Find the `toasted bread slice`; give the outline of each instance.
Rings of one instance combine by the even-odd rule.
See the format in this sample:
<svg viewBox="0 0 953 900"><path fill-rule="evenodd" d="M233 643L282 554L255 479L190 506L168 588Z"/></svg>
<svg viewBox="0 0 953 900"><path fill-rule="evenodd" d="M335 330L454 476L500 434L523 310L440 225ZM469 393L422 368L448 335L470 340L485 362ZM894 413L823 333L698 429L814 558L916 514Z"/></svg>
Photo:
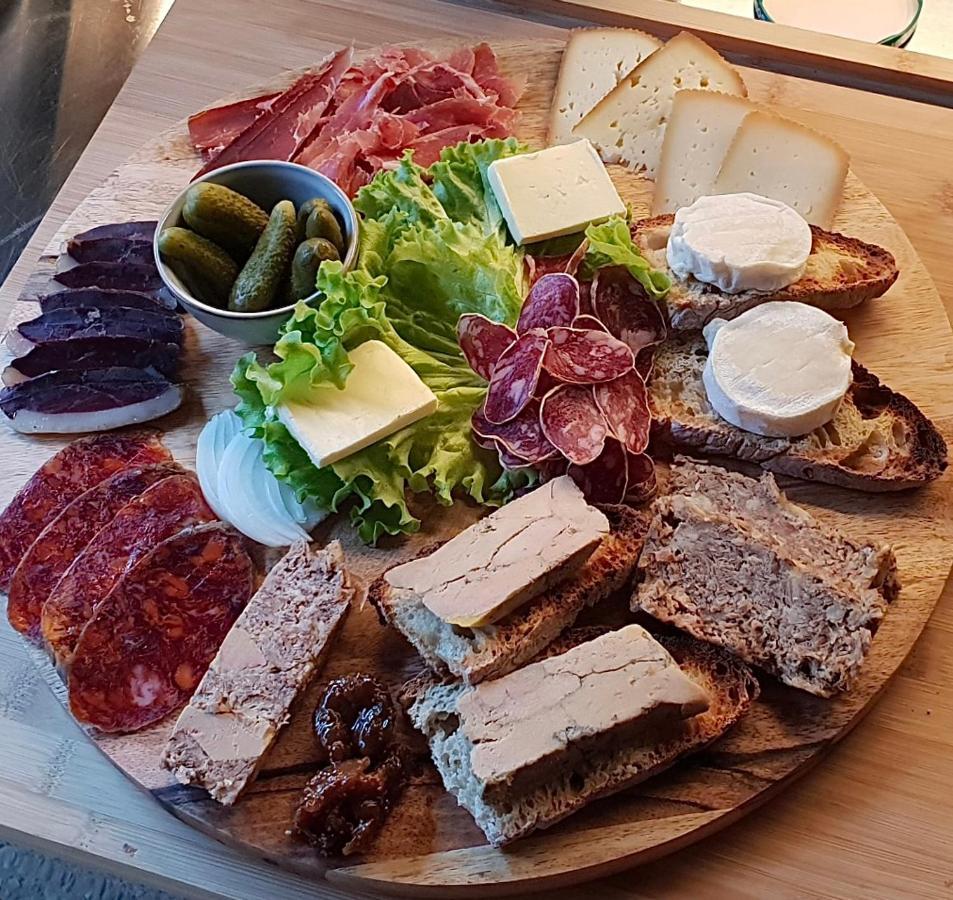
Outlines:
<svg viewBox="0 0 953 900"><path fill-rule="evenodd" d="M651 731L640 744L627 743L609 750L591 753L568 771L557 771L541 785L489 803L483 795L483 785L470 773L463 750L468 741L452 727L458 698L469 688L461 683L441 684L435 680L419 679L405 687L404 698L415 701L410 711L411 720L430 742L432 757L445 786L472 815L492 845L504 846L539 829L548 828L597 799L625 790L668 768L687 754L698 752L719 738L744 715L759 693L758 683L748 668L725 651L684 636L657 638L688 676L706 691L710 709L692 718ZM565 652L605 630L572 629L546 650L547 656Z"/></svg>
<svg viewBox="0 0 953 900"><path fill-rule="evenodd" d="M646 514L622 505L601 507L610 521L611 532L577 573L554 588L515 610L492 626L468 629L451 626L432 613L421 601L395 598L382 575L371 585L368 595L370 601L387 622L403 634L433 670L442 674L447 672L472 684L509 673L532 659L565 629L573 624L584 608L595 605L626 585L636 565L648 523Z"/></svg>
<svg viewBox="0 0 953 900"><path fill-rule="evenodd" d="M899 272L894 256L884 248L812 226L813 243L804 274L799 280L778 291L747 291L735 294L727 294L694 278L677 279L668 267L666 247L675 215L667 214L637 221L632 227L633 241L653 267L667 273L673 284L664 301L670 325L674 331L697 331L714 318L731 319L756 306L769 301L799 301L830 312L847 309L883 295L897 279Z"/></svg>
<svg viewBox="0 0 953 900"><path fill-rule="evenodd" d="M709 351L701 334L679 336L658 348L650 387L650 403L658 428L658 435L675 447L754 462L775 473L871 492L897 491L922 485L938 477L947 467L947 445L933 423L907 398L891 390L854 360L852 385L830 424L799 438L767 438L739 429L719 417L708 401L702 375Z"/></svg>

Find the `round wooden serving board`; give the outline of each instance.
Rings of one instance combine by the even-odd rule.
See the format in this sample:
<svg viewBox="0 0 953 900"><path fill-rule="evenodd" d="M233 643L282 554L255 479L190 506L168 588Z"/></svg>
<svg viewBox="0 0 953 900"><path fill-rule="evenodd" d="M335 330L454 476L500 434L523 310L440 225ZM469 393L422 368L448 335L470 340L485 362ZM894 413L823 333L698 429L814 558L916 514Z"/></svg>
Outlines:
<svg viewBox="0 0 953 900"><path fill-rule="evenodd" d="M792 496L850 534L894 544L904 588L878 633L860 679L849 695L833 700L818 699L765 680L763 695L740 724L712 748L635 789L594 804L567 821L501 852L488 847L467 813L443 791L432 769L415 778L370 855L329 864L286 833L300 790L315 769L309 719L320 684L314 684L268 756L258 780L236 806L227 810L208 800L203 791L177 785L158 763L173 718L146 732L127 736L90 736L103 751L134 780L179 817L204 831L302 874L325 875L339 885L411 895L486 896L571 884L653 859L726 826L812 766L861 718L907 655L929 617L953 562L953 523L950 518L951 480L949 476L926 488L904 494L875 496L793 482L786 485ZM938 293L909 241L877 199L851 175L836 229L889 248L899 260L901 279L884 298L850 314L848 321L860 361L919 404L949 438L953 435L953 336ZM74 212L44 256L22 297L25 302L45 289L64 238L91 225L158 216L199 167L184 124L146 145ZM192 465L197 435L209 416L235 403L227 378L242 347L190 320L184 369L190 395L181 409L158 423L177 459ZM350 671L368 669L397 683L420 666L406 642L381 624L363 601L351 613L320 680ZM499 43L495 47L505 71L530 76L518 135L537 147L544 145L546 121L563 43ZM424 534L373 551L357 543L346 523L333 524L315 538L342 537L352 571L362 584L436 536L445 536L476 518L477 511L459 504L451 510L423 508ZM31 473L65 443L62 439L29 437L0 429L0 503L5 504ZM637 216L647 213L651 184L616 167L612 175ZM64 689L42 653L35 654L54 690L65 700ZM19 322L37 314L35 303L18 302L11 318Z"/></svg>

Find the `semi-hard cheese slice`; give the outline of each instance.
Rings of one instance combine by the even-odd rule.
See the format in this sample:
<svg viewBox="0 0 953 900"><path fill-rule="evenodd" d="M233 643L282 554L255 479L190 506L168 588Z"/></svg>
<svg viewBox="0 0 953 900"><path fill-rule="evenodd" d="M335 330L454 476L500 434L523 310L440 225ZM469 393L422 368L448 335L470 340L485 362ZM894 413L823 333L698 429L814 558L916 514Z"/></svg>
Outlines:
<svg viewBox="0 0 953 900"><path fill-rule="evenodd" d="M278 407L279 419L319 469L330 465L435 412L438 405L438 399L407 363L383 342L370 339L349 352L349 360L353 367L342 391L331 385L315 388L307 403L288 401Z"/></svg>
<svg viewBox="0 0 953 900"><path fill-rule="evenodd" d="M675 212L702 197L714 193L714 184L728 150L743 119L757 107L745 98L708 90L679 90L674 96L670 118L666 128L661 153L661 159L656 176L652 208L653 215Z"/></svg>
<svg viewBox="0 0 953 900"><path fill-rule="evenodd" d="M457 704L460 728L471 744L470 765L474 776L488 788L532 781L553 765L570 768L575 754L589 752L608 742L637 741L640 733L647 736L663 721L679 721L708 709L707 693L684 673L667 651L641 626L633 624L601 636L557 656L546 658L502 677L481 684L462 695Z"/></svg>
<svg viewBox="0 0 953 900"><path fill-rule="evenodd" d="M639 30L616 28L587 28L573 31L563 53L551 114L549 141L551 145L573 142L572 128L643 59L662 46L662 41Z"/></svg>
<svg viewBox="0 0 953 900"><path fill-rule="evenodd" d="M296 545L278 562L228 633L209 669L176 723L163 757L163 764L172 771L179 782L201 786L218 802L230 806L253 780L278 731L288 720L291 703L310 681L331 638L342 621L353 594L340 545L335 541L319 552L302 542Z"/></svg>
<svg viewBox="0 0 953 900"><path fill-rule="evenodd" d="M797 437L822 426L832 419L851 382L853 344L843 323L818 308L799 303L779 301L758 306L729 321L714 319L703 331L710 350L702 377L710 403L720 416L735 426L757 434L772 437Z"/></svg>
<svg viewBox="0 0 953 900"><path fill-rule="evenodd" d="M392 591L423 603L431 612L449 624L465 627L487 626L544 591L582 565L610 530L606 515L588 504L571 477L562 476L515 500L454 537L430 555L395 567L384 576Z"/></svg>
<svg viewBox="0 0 953 900"><path fill-rule="evenodd" d="M637 170L645 169L653 177L658 167L664 137L676 92L683 89L707 89L744 97L747 92L740 75L710 47L691 33L682 32L644 60L581 120L572 131L575 136L588 138L595 145L606 162L627 164Z"/></svg>

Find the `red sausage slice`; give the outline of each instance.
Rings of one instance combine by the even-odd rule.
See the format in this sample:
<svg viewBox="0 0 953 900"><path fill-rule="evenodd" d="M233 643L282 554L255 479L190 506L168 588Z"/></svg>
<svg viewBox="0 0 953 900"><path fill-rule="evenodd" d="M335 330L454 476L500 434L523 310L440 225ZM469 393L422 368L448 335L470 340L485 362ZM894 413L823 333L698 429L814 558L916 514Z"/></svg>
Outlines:
<svg viewBox="0 0 953 900"><path fill-rule="evenodd" d="M543 364L547 372L560 381L570 384L590 384L612 380L632 370L634 366L633 352L626 344L602 330L553 327L547 331L550 342L543 359Z"/></svg>
<svg viewBox="0 0 953 900"><path fill-rule="evenodd" d="M500 357L494 370L484 405L484 413L488 421L497 424L502 424L516 417L532 401L539 379L544 355L549 344L546 333L540 330L533 330L521 335Z"/></svg>
<svg viewBox="0 0 953 900"><path fill-rule="evenodd" d="M605 417L596 404L590 386L562 385L547 394L540 405L540 421L544 435L572 464L585 465L594 461L602 453L608 433Z"/></svg>

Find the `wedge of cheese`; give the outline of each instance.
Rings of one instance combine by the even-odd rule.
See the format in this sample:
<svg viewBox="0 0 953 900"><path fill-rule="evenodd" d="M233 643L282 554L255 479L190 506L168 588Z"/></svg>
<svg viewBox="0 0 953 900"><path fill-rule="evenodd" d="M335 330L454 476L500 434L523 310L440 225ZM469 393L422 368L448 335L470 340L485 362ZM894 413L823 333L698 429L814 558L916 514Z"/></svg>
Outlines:
<svg viewBox="0 0 953 900"><path fill-rule="evenodd" d="M586 137L595 145L606 162L624 163L637 170L645 170L653 177L658 169L666 127L670 118L675 94L681 89L706 89L743 97L747 92L739 73L708 45L688 32L681 32L644 60L631 72L573 128L575 137Z"/></svg>
<svg viewBox="0 0 953 900"><path fill-rule="evenodd" d="M750 192L784 202L801 214L810 224L829 229L841 200L849 164L849 155L832 140L798 123L758 110L745 117L728 150L712 189L715 194Z"/></svg>
<svg viewBox="0 0 953 900"><path fill-rule="evenodd" d="M714 185L728 150L744 118L757 107L746 98L707 90L682 90L675 93L670 117L663 140L660 163L656 175L652 211L653 215L675 212L714 192Z"/></svg>
<svg viewBox="0 0 953 900"><path fill-rule="evenodd" d="M592 28L573 30L563 54L551 114L548 139L551 145L575 141L571 128L645 58L662 46L662 41L638 30L615 28Z"/></svg>

